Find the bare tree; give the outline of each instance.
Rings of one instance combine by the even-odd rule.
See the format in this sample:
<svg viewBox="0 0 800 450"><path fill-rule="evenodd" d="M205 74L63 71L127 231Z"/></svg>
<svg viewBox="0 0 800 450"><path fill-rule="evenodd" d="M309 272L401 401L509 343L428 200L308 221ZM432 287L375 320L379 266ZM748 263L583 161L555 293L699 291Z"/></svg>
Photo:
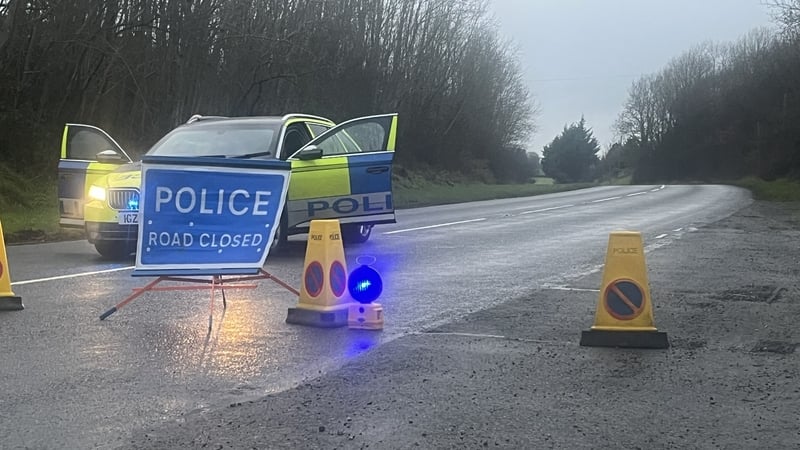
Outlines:
<svg viewBox="0 0 800 450"><path fill-rule="evenodd" d="M50 150L64 121L86 121L106 128L127 146L141 150L192 114L261 115L303 110L339 119L391 110L402 114L400 163L411 166L421 163L460 170L473 170L462 162L475 160L478 167L524 141L533 129L534 110L510 45L499 40L495 27L486 15L487 0L164 0L34 0L27 2L0 0L0 126L7 131L0 136L0 150L4 161L12 161L18 170L55 174L56 154ZM502 179L502 169L493 174Z"/></svg>
<svg viewBox="0 0 800 450"><path fill-rule="evenodd" d="M800 0L772 0L765 3L772 9L773 16L783 27L785 33L796 36L799 31L800 33Z"/></svg>

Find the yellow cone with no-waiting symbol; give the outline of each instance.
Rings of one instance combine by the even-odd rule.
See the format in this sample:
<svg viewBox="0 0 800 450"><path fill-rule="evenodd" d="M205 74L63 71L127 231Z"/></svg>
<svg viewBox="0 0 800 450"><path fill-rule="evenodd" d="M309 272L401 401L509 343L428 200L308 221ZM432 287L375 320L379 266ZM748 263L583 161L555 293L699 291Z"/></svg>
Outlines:
<svg viewBox="0 0 800 450"><path fill-rule="evenodd" d="M12 292L11 287L10 274L5 246L5 242L2 227L2 223L0 223L0 310L10 311L24 309L21 298Z"/></svg>
<svg viewBox="0 0 800 450"><path fill-rule="evenodd" d="M666 333L658 331L655 327L641 232L627 231L618 231L610 234L600 292L594 323L590 330L582 332L580 345L589 346L647 348L669 348L669 343Z"/></svg>
<svg viewBox="0 0 800 450"><path fill-rule="evenodd" d="M310 224L300 294L297 307L288 309L286 323L314 326L328 328L346 326L349 306L352 302L347 292L347 269L341 235L340 223L338 219L312 220Z"/></svg>

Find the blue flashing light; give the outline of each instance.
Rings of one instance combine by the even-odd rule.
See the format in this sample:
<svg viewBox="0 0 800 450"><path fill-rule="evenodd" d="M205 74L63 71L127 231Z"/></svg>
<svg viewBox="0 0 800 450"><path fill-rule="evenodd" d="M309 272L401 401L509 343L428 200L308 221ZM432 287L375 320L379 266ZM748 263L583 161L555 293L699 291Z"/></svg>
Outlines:
<svg viewBox="0 0 800 450"><path fill-rule="evenodd" d="M361 265L352 271L348 278L348 289L353 299L363 304L369 304L378 298L382 291L382 281L380 276L376 270L369 266L365 265Z"/></svg>
<svg viewBox="0 0 800 450"><path fill-rule="evenodd" d="M129 210L134 211L138 211L139 207L139 197L136 193L129 198L127 205L128 209Z"/></svg>

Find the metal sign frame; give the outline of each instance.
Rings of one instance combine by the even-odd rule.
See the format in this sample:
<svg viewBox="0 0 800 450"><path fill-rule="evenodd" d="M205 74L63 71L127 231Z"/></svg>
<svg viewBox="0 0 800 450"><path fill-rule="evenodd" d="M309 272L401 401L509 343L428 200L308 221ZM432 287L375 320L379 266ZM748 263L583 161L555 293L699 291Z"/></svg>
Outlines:
<svg viewBox="0 0 800 450"><path fill-rule="evenodd" d="M291 168L288 162L277 160L246 160L215 158L193 158L146 156L142 162L142 192L140 196L136 265L132 276L158 277L143 287L134 289L133 293L100 315L100 320L104 320L135 299L147 292L210 289L209 318L208 329L211 333L216 290L221 291L224 309L226 304L225 289L255 289L255 284L242 285L237 283L259 280L272 280L296 296L300 292L263 269L285 205ZM261 226L260 230L267 229L267 237L256 250L260 253L259 257L244 261L222 263L218 261L202 262L191 256L202 256L204 252L189 252L179 255L176 261L168 263L148 264L142 257L142 253L148 251L143 237L147 226L152 219L147 215L147 177L151 170L169 171L173 174L185 175L189 172L198 177L203 176L211 180L217 174L217 182L221 180L220 174L235 175L241 180L247 177L272 177L270 199L258 205L265 206L276 194L279 202L267 210L263 222L253 219L254 224L248 222L248 226ZM204 230L202 205L197 223L189 222L189 227ZM189 283L189 286L157 286L163 282ZM236 199L231 193L229 208L233 211ZM222 204L220 199L218 212L221 216ZM205 210L206 216L213 215L213 211ZM235 230L235 226L230 222L225 223ZM203 276L210 276L210 279L195 278ZM276 186L281 192L273 192Z"/></svg>

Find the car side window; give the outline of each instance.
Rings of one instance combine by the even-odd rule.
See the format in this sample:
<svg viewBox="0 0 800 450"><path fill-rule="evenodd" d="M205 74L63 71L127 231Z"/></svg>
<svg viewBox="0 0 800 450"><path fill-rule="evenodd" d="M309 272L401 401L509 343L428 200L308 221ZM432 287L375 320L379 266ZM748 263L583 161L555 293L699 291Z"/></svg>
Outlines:
<svg viewBox="0 0 800 450"><path fill-rule="evenodd" d="M323 156L327 156L345 154L347 153L347 149L341 140L337 135L333 135L329 137L320 141L317 145L323 152Z"/></svg>
<svg viewBox="0 0 800 450"><path fill-rule="evenodd" d="M107 150L115 150L116 146L108 140L105 136L94 130L86 128L70 128L68 138L69 141L67 158L71 159L93 161L97 159L96 155L101 152Z"/></svg>
<svg viewBox="0 0 800 450"><path fill-rule="evenodd" d="M386 130L379 123L373 122L364 122L355 124L347 129L342 137L344 139L350 141L351 145L354 151L365 152L382 151L386 136Z"/></svg>
<svg viewBox="0 0 800 450"><path fill-rule="evenodd" d="M294 123L287 126L284 139L282 154L284 158L295 153L312 139L303 123Z"/></svg>
<svg viewBox="0 0 800 450"><path fill-rule="evenodd" d="M330 126L314 123L308 123L309 128L310 128L312 133L315 137L319 136L331 128Z"/></svg>
<svg viewBox="0 0 800 450"><path fill-rule="evenodd" d="M363 121L357 122L321 139L316 145L323 150L323 156L353 153L383 151L388 132L381 124L374 121Z"/></svg>

